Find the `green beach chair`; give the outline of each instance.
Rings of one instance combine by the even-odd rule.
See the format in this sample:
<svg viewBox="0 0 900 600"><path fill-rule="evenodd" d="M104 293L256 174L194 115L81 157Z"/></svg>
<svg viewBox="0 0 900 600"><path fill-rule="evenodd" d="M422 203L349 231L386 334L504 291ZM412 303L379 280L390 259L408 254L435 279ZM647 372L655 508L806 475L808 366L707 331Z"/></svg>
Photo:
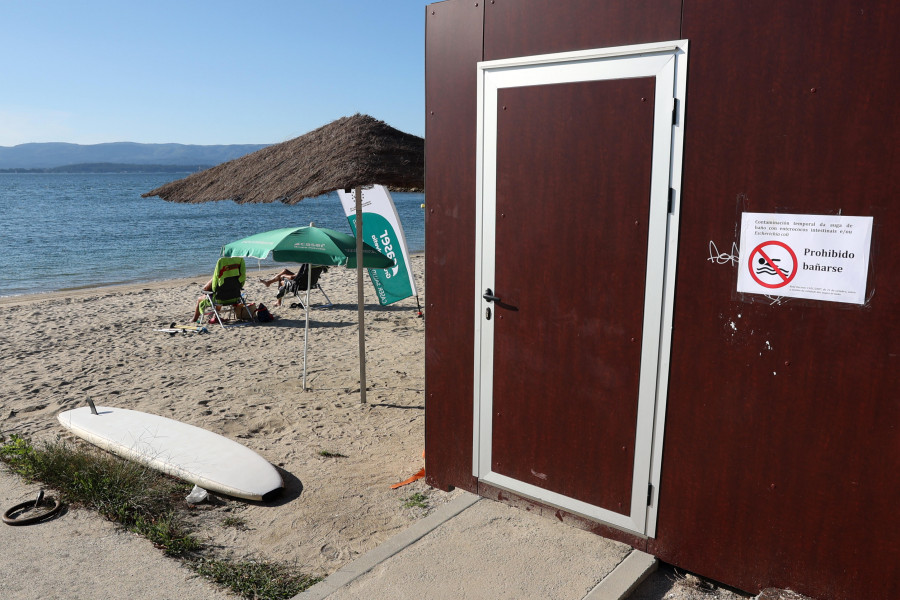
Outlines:
<svg viewBox="0 0 900 600"><path fill-rule="evenodd" d="M217 261L212 279L211 290L202 290L206 297L200 301L201 324L206 317L207 322L214 314L221 327L225 327L219 309L224 308L231 309L232 317L237 318L237 307L248 307L243 292L243 286L246 280L246 268L244 259L240 257L222 257ZM251 320L256 320L249 308L245 312L250 314Z"/></svg>

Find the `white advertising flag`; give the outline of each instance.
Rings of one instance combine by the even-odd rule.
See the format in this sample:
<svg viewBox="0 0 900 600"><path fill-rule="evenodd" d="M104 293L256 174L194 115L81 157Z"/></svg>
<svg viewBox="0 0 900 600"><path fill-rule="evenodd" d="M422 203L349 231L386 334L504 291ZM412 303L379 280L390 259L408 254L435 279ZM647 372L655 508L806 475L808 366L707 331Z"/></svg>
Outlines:
<svg viewBox="0 0 900 600"><path fill-rule="evenodd" d="M401 222L390 194L386 187L380 185L362 189L363 240L396 262L395 267L384 269L367 269L377 293L380 304L385 305L413 296L418 296L409 260L409 254ZM354 235L356 235L356 209L354 192L338 190L338 194Z"/></svg>

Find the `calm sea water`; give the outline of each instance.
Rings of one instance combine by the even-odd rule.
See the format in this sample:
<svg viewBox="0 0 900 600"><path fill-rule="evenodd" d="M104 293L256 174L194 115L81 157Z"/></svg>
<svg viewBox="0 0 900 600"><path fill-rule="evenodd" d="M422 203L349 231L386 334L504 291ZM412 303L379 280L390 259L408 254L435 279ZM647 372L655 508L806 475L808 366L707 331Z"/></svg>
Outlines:
<svg viewBox="0 0 900 600"><path fill-rule="evenodd" d="M352 234L337 194L330 194L288 206L280 203L241 205L228 201L191 205L171 203L157 198L141 198L141 194L184 175L178 174L0 174L0 296L34 293L80 287L190 277L211 272L223 244L260 232L283 227L314 224ZM411 253L424 251L424 194L393 193ZM264 267L275 265L269 260L260 262ZM248 267L257 265L256 259L249 259Z"/></svg>

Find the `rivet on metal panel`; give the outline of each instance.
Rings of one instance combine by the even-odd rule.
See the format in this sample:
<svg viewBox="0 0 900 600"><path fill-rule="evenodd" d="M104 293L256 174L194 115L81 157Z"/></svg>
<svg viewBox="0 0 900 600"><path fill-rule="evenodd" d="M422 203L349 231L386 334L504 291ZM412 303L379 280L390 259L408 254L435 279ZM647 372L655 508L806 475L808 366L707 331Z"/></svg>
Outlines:
<svg viewBox="0 0 900 600"><path fill-rule="evenodd" d="M789 361L785 361L784 364L786 367L789 366L790 366L791 362Z"/></svg>
<svg viewBox="0 0 900 600"><path fill-rule="evenodd" d="M639 225L639 221L637 219L634 223L634 225L637 225L635 226Z"/></svg>
<svg viewBox="0 0 900 600"><path fill-rule="evenodd" d="M810 92L814 94L814 92L815 94L817 90L816 88L812 88L811 87Z"/></svg>
<svg viewBox="0 0 900 600"><path fill-rule="evenodd" d="M508 107L504 106L503 105L502 110L507 110L507 108Z"/></svg>
<svg viewBox="0 0 900 600"><path fill-rule="evenodd" d="M641 100L641 102L645 102L647 101L646 97L642 97Z"/></svg>

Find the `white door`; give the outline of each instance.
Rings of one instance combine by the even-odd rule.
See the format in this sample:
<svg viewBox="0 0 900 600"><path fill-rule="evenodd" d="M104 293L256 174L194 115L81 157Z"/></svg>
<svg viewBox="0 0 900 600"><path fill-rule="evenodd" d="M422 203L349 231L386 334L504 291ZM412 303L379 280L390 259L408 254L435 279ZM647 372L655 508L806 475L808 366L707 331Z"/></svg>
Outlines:
<svg viewBox="0 0 900 600"><path fill-rule="evenodd" d="M687 54L687 41L489 61L478 65L478 144L475 307L474 475L484 482L641 535L654 536L668 371L678 219Z"/></svg>

